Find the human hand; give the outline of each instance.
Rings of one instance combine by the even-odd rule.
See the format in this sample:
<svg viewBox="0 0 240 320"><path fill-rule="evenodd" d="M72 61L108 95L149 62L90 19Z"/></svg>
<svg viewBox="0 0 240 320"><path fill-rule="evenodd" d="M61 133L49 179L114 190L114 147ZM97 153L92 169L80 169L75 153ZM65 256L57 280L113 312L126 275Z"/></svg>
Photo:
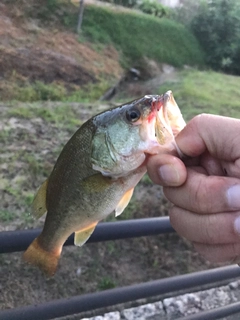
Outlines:
<svg viewBox="0 0 240 320"><path fill-rule="evenodd" d="M193 242L195 249L211 262L240 262L240 120L224 117L202 114L192 119L176 138L177 145L186 157L183 161L176 157L169 155L156 155L151 157L148 162L148 173L153 182L164 186L164 194L174 205L169 212L171 223L178 234Z"/></svg>

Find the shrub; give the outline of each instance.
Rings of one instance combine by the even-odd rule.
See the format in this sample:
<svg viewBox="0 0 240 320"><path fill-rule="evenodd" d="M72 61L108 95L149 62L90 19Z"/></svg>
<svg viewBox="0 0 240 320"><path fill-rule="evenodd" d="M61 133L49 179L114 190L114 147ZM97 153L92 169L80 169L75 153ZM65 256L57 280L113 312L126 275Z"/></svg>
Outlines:
<svg viewBox="0 0 240 320"><path fill-rule="evenodd" d="M161 18L168 15L168 11L166 7L156 0L141 0L140 2L139 0L135 6L135 7L145 13L148 14Z"/></svg>

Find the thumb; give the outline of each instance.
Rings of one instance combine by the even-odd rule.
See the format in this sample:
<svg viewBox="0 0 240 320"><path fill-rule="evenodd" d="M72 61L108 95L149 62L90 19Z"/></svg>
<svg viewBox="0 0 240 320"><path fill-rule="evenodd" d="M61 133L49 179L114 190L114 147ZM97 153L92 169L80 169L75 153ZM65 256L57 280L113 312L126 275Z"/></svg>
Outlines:
<svg viewBox="0 0 240 320"><path fill-rule="evenodd" d="M176 142L182 153L190 157L196 157L207 151L208 151L210 155L219 159L228 161L232 161L240 157L240 151L238 139L240 135L240 120L232 118L206 114L202 114L193 118L180 133L176 136Z"/></svg>
<svg viewBox="0 0 240 320"><path fill-rule="evenodd" d="M163 186L178 186L182 185L185 181L187 176L187 171L185 166L183 162L178 158L168 154L162 154L158 155L153 155L148 158L147 167L148 174L151 179L154 183L159 184Z"/></svg>

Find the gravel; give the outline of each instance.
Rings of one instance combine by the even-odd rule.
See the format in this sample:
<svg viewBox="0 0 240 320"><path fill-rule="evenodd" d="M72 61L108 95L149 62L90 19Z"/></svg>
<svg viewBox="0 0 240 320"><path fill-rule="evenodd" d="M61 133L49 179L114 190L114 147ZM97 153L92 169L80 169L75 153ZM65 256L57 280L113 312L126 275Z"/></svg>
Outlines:
<svg viewBox="0 0 240 320"><path fill-rule="evenodd" d="M112 312L90 318L79 318L79 320L161 320L173 320L183 318L181 317L192 315L204 311L210 310L231 304L239 301L240 295L240 280L229 283L228 285L227 285L202 291L180 295L175 297L167 298L157 302L145 304L137 307L125 309L121 311ZM240 318L240 314L223 318L226 320L236 320Z"/></svg>

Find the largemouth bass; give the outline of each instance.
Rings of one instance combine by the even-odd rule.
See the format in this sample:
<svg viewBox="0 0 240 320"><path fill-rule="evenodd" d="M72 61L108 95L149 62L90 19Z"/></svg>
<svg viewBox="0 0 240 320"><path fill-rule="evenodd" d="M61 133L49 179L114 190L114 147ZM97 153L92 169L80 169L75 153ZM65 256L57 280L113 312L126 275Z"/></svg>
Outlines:
<svg viewBox="0 0 240 320"><path fill-rule="evenodd" d="M172 92L168 92L162 95L147 95L142 98L103 112L91 118L80 127L64 147L49 177L38 190L32 205L32 212L37 218L47 212L45 223L42 232L30 245L24 254L25 260L34 265L38 266L46 275L51 276L55 273L64 242L75 231L74 244L81 247L90 237L99 221L105 218L111 213L115 211L115 216L119 216L128 204L131 198L135 186L146 172L146 162L149 155L165 152L175 152L177 148L174 137L185 125L182 115L173 97Z"/></svg>

